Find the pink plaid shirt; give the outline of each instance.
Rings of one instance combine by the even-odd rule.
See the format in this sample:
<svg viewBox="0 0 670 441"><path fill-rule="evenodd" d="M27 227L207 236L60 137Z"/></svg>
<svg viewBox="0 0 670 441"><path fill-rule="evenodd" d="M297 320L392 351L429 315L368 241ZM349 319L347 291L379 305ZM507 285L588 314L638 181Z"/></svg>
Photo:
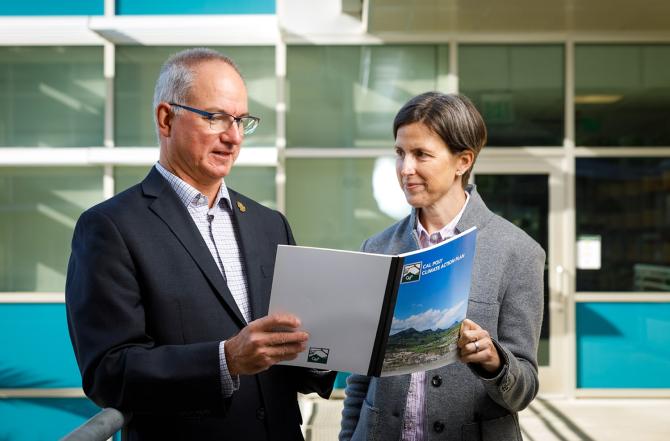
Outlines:
<svg viewBox="0 0 670 441"><path fill-rule="evenodd" d="M404 417L401 441L424 441L426 374L425 370L411 374L410 384L409 386ZM418 214L417 219L416 232L419 239L419 244L422 249L441 242L455 235L456 233L455 228L461 217L469 200L469 194L465 191L466 200L464 205L459 213L445 226L439 231L431 234L421 225Z"/></svg>

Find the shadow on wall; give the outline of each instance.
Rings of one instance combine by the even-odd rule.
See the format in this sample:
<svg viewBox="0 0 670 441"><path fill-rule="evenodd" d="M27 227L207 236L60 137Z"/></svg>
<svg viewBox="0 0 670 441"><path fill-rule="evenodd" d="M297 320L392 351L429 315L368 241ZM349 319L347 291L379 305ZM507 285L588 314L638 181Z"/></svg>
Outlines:
<svg viewBox="0 0 670 441"><path fill-rule="evenodd" d="M623 336L622 332L606 318L597 312L585 305L582 307L577 309L577 318L579 325L579 332L580 336Z"/></svg>

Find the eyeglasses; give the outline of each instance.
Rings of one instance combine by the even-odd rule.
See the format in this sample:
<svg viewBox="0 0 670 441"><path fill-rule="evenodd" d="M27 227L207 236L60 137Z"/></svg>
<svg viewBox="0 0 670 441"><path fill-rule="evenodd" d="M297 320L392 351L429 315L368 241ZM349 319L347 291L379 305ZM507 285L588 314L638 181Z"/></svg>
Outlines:
<svg viewBox="0 0 670 441"><path fill-rule="evenodd" d="M252 116L246 116L236 117L224 112L209 112L191 107L174 103L168 103L172 106L178 107L183 109L200 115L206 118L209 122L211 129L217 132L226 132L232 125L234 121L237 125L238 129L245 135L251 135L256 129L260 122L260 118Z"/></svg>

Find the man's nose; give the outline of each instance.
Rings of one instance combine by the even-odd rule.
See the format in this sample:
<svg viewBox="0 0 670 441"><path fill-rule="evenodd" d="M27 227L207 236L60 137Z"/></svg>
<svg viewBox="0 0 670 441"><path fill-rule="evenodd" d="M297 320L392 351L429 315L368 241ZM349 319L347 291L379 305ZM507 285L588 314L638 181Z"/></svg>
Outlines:
<svg viewBox="0 0 670 441"><path fill-rule="evenodd" d="M228 127L229 128L221 133L221 137L227 142L238 145L241 144L244 136L243 131L240 125L235 121Z"/></svg>

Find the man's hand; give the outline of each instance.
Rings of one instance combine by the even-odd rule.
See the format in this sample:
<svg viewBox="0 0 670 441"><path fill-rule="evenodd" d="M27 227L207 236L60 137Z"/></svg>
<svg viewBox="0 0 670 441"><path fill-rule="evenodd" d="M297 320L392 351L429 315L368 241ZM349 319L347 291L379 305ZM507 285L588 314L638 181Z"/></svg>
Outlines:
<svg viewBox="0 0 670 441"><path fill-rule="evenodd" d="M459 339L457 345L460 350L460 360L465 363L471 363L478 364L486 371L492 373L498 372L501 366L501 360L496 348L492 341L488 332L471 320L466 319L462 322Z"/></svg>
<svg viewBox="0 0 670 441"><path fill-rule="evenodd" d="M224 346L226 361L231 376L240 375L251 375L265 370L280 361L295 359L299 353L305 350L309 335L305 332L297 330L301 324L298 318L289 314L273 314L251 322L236 335L226 341Z"/></svg>

